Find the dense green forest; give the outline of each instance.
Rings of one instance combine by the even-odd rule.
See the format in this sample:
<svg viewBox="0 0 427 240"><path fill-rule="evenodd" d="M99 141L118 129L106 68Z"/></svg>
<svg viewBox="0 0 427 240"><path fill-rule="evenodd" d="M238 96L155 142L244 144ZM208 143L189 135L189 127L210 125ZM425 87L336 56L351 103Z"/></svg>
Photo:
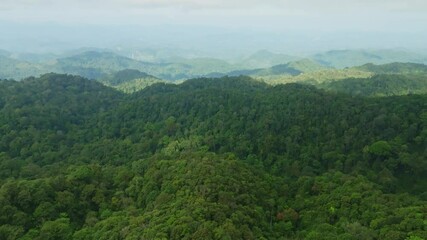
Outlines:
<svg viewBox="0 0 427 240"><path fill-rule="evenodd" d="M353 95L372 96L392 96L399 95L418 94L427 93L427 75L408 75L386 74L379 74L368 78L350 78L339 81L333 81L327 82L317 85L321 88L327 89L332 91L348 93Z"/></svg>
<svg viewBox="0 0 427 240"><path fill-rule="evenodd" d="M28 78L21 82L0 80L0 239L278 239L405 239L418 240L427 238L427 94L386 97L365 97L322 90L312 86L293 83L273 86L245 77L204 78L189 80L179 85L158 83L130 95L79 76L48 74L37 78Z"/></svg>

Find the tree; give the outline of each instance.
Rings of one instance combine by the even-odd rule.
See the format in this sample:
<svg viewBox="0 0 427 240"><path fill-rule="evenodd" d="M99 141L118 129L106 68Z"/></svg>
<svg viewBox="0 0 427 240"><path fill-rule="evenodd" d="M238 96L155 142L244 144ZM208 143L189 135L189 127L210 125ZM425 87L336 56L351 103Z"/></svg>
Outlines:
<svg viewBox="0 0 427 240"><path fill-rule="evenodd" d="M73 230L72 229L69 223L69 219L65 218L60 218L53 221L46 221L43 225L40 230L40 234L38 238L38 239L55 240L66 240L71 239Z"/></svg>

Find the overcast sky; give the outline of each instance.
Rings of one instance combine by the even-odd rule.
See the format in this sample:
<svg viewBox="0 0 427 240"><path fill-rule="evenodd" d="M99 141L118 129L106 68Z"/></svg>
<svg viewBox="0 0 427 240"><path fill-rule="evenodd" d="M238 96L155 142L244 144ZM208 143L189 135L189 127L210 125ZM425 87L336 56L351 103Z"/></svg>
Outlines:
<svg viewBox="0 0 427 240"><path fill-rule="evenodd" d="M299 34L322 38L328 34L335 35L341 39L347 34L357 36L361 33L376 37L373 42L378 41L378 34L383 34L389 41L393 40L387 47L422 47L422 42L427 42L427 0L251 0L78 0L0 0L0 23L1 31L10 35L8 39L24 35L16 24L21 27L22 31L28 31L25 27L54 25L59 26L86 27L90 26L105 27L130 27L134 26L136 31L141 31L145 26L147 31L160 30L165 26L187 29L193 27L206 27L208 33L212 29L224 29L223 35L232 31L236 33L249 31L258 34L276 34L291 33L292 38ZM0 44L6 45L6 37L0 38ZM412 38L405 41L405 33ZM361 42L370 42L367 38ZM340 46L352 45L344 43ZM360 40L352 40L356 43Z"/></svg>

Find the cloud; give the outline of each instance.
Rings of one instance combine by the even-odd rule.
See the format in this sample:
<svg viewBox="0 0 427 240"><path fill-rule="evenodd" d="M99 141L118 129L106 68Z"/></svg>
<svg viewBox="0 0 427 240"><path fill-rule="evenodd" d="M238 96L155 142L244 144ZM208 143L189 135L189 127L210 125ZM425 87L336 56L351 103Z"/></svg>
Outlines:
<svg viewBox="0 0 427 240"><path fill-rule="evenodd" d="M55 1L51 0L2 0L0 7L6 9L33 8L40 8L61 6L66 7L75 7L79 8L96 7L100 9L113 7L117 7L123 9L143 8L145 9L168 8L175 8L180 9L184 8L189 9L215 9L238 8L245 8L250 7L275 5L276 4L282 2L282 0L269 0L261 2L256 0L248 0L244 1L240 0L235 1L219 0L59 0Z"/></svg>
<svg viewBox="0 0 427 240"><path fill-rule="evenodd" d="M128 8L153 9L159 9L163 8L185 10L189 11L196 10L228 10L232 9L236 10L255 9L259 8L264 9L273 9L287 12L294 11L302 11L323 13L349 11L377 11L381 12L386 11L404 11L427 12L427 1L425 0L335 0L245 0L105 0L101 1L97 0L65 0L65 2L76 5L84 6L109 7L115 7L124 9ZM25 2L39 2L36 0L17 0ZM46 0L40 0L40 2L48 2L52 5L52 1Z"/></svg>
<svg viewBox="0 0 427 240"><path fill-rule="evenodd" d="M132 0L0 0L0 21L12 21L25 23L42 22L49 22L70 24L127 25L157 25L168 24L224 26L239 27L244 26L248 28L301 29L307 30L326 29L331 31L338 30L403 30L410 28L418 32L425 31L425 22L427 22L427 0L287 0Z"/></svg>
<svg viewBox="0 0 427 240"><path fill-rule="evenodd" d="M34 8L48 8L62 6L62 7L83 8L93 8L102 9L114 7L122 9L132 9L137 8L148 9L169 8L193 10L237 9L260 8L281 8L281 10L301 10L323 12L337 11L349 9L360 10L368 10L370 9L382 11L427 11L427 1L423 0L326 0L265 0L261 1L257 0L1 0L0 8L7 9Z"/></svg>
<svg viewBox="0 0 427 240"><path fill-rule="evenodd" d="M251 0L244 0L246 1L238 0L233 1L227 0L171 0L127 0L128 4L132 6L144 8L169 8L174 7L178 8L199 9L244 9L256 7L260 7L277 6L282 5L283 0L269 0L265 1ZM114 0L110 0L113 2L119 3L122 1Z"/></svg>

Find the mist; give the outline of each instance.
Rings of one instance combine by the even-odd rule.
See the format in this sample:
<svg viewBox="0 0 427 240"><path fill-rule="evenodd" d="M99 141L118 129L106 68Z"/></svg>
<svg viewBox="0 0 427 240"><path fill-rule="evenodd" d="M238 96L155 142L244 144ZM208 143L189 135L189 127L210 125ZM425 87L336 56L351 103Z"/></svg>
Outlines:
<svg viewBox="0 0 427 240"><path fill-rule="evenodd" d="M19 0L15 1L5 0L0 8L0 49L15 52L48 53L60 53L82 48L135 49L160 48L180 50L203 56L231 58L247 55L261 49L285 53L302 55L335 49L390 49L401 48L413 51L425 51L427 12L427 5L424 1L412 0L403 2L394 0L358 1L271 0L260 3L256 1L225 1L219 0L199 1L183 0L163 1L133 0L119 1L115 0L101 1L61 1L53 2L45 0L31 1Z"/></svg>

